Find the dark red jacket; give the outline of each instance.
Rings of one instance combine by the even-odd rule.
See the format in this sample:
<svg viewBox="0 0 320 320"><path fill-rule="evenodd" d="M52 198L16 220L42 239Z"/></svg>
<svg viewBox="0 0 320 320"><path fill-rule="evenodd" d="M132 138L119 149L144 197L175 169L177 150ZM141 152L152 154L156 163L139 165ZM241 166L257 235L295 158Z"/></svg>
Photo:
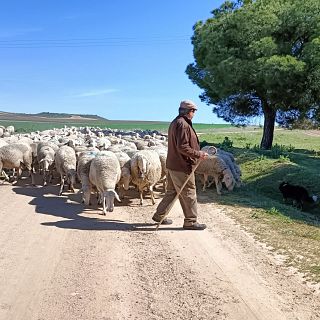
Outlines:
<svg viewBox="0 0 320 320"><path fill-rule="evenodd" d="M171 123L169 127L168 134L168 152L167 156L166 167L171 170L177 171L184 172L188 174L191 173L193 167L196 163L200 156L200 147L198 138L194 129L193 129L191 120L190 120L184 116L177 116Z"/></svg>

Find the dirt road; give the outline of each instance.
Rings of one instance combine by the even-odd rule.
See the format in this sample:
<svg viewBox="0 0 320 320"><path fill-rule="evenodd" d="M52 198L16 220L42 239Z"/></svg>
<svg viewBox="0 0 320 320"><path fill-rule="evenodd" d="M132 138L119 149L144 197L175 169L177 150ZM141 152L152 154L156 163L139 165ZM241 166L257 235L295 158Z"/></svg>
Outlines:
<svg viewBox="0 0 320 320"><path fill-rule="evenodd" d="M183 220L181 208L176 204L170 216L175 220L173 225L163 226L156 232L150 218L155 208L148 197L143 207L138 206L139 200L131 195L120 204L116 204L115 211L104 216L94 207L85 210L80 203L80 194L67 194L58 198L58 186L38 187L27 186L23 180L19 185L0 184L0 320L51 320L137 319L141 320L160 319L268 319L320 319L320 297L319 292L303 283L296 274L283 266L279 258L273 256L267 248L257 242L226 215L224 207L209 203L203 196L199 204L200 220L209 226L206 231L186 231L181 228Z"/></svg>

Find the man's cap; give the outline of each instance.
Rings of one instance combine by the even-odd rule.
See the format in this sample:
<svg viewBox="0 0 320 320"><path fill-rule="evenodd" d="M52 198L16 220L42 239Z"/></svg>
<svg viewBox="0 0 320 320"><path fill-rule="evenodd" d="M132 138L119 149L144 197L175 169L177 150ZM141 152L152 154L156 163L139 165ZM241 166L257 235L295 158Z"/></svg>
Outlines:
<svg viewBox="0 0 320 320"><path fill-rule="evenodd" d="M190 100L183 100L182 102L181 100L180 107L182 109L189 109L189 110L193 109L197 110L198 109L195 103Z"/></svg>

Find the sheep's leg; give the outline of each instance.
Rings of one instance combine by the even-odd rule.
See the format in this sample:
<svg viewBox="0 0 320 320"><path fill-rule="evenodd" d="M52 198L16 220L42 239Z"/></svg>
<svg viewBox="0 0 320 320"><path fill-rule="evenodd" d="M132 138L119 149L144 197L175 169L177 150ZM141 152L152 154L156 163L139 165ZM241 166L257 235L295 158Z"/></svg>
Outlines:
<svg viewBox="0 0 320 320"><path fill-rule="evenodd" d="M12 174L9 178L9 182L13 183L14 181L15 183L15 175L16 171L14 167L12 170Z"/></svg>
<svg viewBox="0 0 320 320"><path fill-rule="evenodd" d="M12 175L9 180L9 182L13 183L17 183L18 179L18 176L19 168L13 168L12 171Z"/></svg>
<svg viewBox="0 0 320 320"><path fill-rule="evenodd" d="M102 198L103 204L103 213L105 216L107 212L106 205L106 198L103 192L102 194L102 196L103 200Z"/></svg>
<svg viewBox="0 0 320 320"><path fill-rule="evenodd" d="M62 193L64 185L64 177L61 173L60 178L60 187L59 196L63 194Z"/></svg>
<svg viewBox="0 0 320 320"><path fill-rule="evenodd" d="M0 162L0 175L1 173L4 177L5 178L2 184L6 181L9 181L9 177L3 169L3 165L1 161Z"/></svg>
<svg viewBox="0 0 320 320"><path fill-rule="evenodd" d="M124 199L124 192L125 194L123 186L121 186L123 185L119 186L119 195L120 199Z"/></svg>
<svg viewBox="0 0 320 320"><path fill-rule="evenodd" d="M72 183L69 183L68 187L71 192L74 193L75 193L75 191Z"/></svg>
<svg viewBox="0 0 320 320"><path fill-rule="evenodd" d="M22 168L20 167L18 168L17 169L17 175L16 179L17 181L21 178L22 174Z"/></svg>
<svg viewBox="0 0 320 320"><path fill-rule="evenodd" d="M207 186L208 188L211 187L212 184L216 182L215 181L213 178L208 184ZM209 179L208 178L208 180L209 180Z"/></svg>
<svg viewBox="0 0 320 320"><path fill-rule="evenodd" d="M35 185L35 176L33 172L31 171L33 170L28 171L30 172L31 178L31 183L34 187Z"/></svg>
<svg viewBox="0 0 320 320"><path fill-rule="evenodd" d="M44 171L43 178L43 186L46 186L47 184L47 171Z"/></svg>
<svg viewBox="0 0 320 320"><path fill-rule="evenodd" d="M34 157L33 156L32 163L32 172L35 173L36 173L35 164L36 162Z"/></svg>
<svg viewBox="0 0 320 320"><path fill-rule="evenodd" d="M140 205L143 205L143 189L141 189L139 188L140 201Z"/></svg>
<svg viewBox="0 0 320 320"><path fill-rule="evenodd" d="M203 176L203 186L202 191L206 191L206 185L208 180L208 176L209 175L205 174Z"/></svg>
<svg viewBox="0 0 320 320"><path fill-rule="evenodd" d="M49 172L48 182L51 183L51 182L53 178L53 173L50 169Z"/></svg>
<svg viewBox="0 0 320 320"><path fill-rule="evenodd" d="M102 204L103 196L102 198L101 192L97 191L97 198L98 204Z"/></svg>
<svg viewBox="0 0 320 320"><path fill-rule="evenodd" d="M5 178L6 179L2 182L4 183L5 181L9 181L9 177L3 169L3 165L1 161L0 162L0 174L2 174Z"/></svg>
<svg viewBox="0 0 320 320"><path fill-rule="evenodd" d="M91 185L87 185L84 189L83 186L81 189L83 194L82 196L83 200L82 202L86 205L91 205L90 199L91 197Z"/></svg>
<svg viewBox="0 0 320 320"><path fill-rule="evenodd" d="M149 189L151 195L151 199L153 206L155 203L154 194L153 190L153 186L150 186Z"/></svg>
<svg viewBox="0 0 320 320"><path fill-rule="evenodd" d="M214 178L216 186L217 194L221 195L222 184L221 181L220 181L218 176L214 176Z"/></svg>

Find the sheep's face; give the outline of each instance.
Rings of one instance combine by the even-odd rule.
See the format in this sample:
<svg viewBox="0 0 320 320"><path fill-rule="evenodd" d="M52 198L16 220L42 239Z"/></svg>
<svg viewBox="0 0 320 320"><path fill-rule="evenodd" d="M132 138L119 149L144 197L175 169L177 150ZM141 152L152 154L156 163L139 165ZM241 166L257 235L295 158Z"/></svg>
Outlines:
<svg viewBox="0 0 320 320"><path fill-rule="evenodd" d="M104 192L104 194L105 208L107 212L113 212L114 208L114 198L116 198L120 203L121 201L118 195L115 190L111 189L110 189Z"/></svg>
<svg viewBox="0 0 320 320"><path fill-rule="evenodd" d="M148 166L147 160L143 158L140 158L138 164L138 176L139 178L144 179L146 175Z"/></svg>
<svg viewBox="0 0 320 320"><path fill-rule="evenodd" d="M121 179L123 183L123 187L126 191L127 190L129 189L129 185L131 180L131 174L129 169L124 167L123 169L122 167Z"/></svg>
<svg viewBox="0 0 320 320"><path fill-rule="evenodd" d="M122 178L123 182L123 188L126 190L130 189L129 188L129 187L131 180L131 175L127 176L125 176Z"/></svg>
<svg viewBox="0 0 320 320"><path fill-rule="evenodd" d="M84 185L86 186L82 186L83 196L83 201L85 205L89 205L90 204L91 190L90 186Z"/></svg>
<svg viewBox="0 0 320 320"><path fill-rule="evenodd" d="M141 171L139 167L138 172L138 178L143 179L145 176L144 172L142 170Z"/></svg>
<svg viewBox="0 0 320 320"><path fill-rule="evenodd" d="M67 177L67 181L70 186L70 189L73 190L75 190L72 188L74 188L76 177L76 171L74 170L70 170L69 172L68 170Z"/></svg>
<svg viewBox="0 0 320 320"><path fill-rule="evenodd" d="M234 179L231 172L229 171L231 170L225 170L224 173L222 181L225 185L228 190L231 191L233 190L235 183Z"/></svg>
<svg viewBox="0 0 320 320"><path fill-rule="evenodd" d="M39 161L41 162L38 163L42 163L43 167L44 170L47 171L48 171L50 166L52 165L53 161L53 159L45 158Z"/></svg>

